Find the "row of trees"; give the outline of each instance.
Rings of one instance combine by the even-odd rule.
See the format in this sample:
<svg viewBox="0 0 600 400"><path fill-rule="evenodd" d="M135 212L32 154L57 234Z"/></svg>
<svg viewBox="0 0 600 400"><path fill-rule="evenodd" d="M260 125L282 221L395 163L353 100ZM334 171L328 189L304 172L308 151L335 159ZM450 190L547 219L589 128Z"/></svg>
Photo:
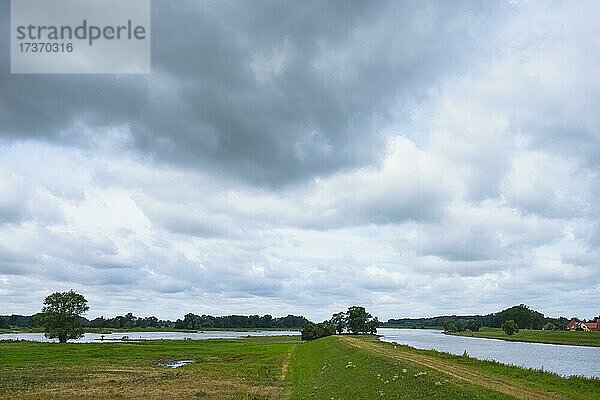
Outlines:
<svg viewBox="0 0 600 400"><path fill-rule="evenodd" d="M346 311L339 312L332 315L331 319L317 324L312 323L307 325L302 331L302 340L311 340L326 336L332 335L336 333L340 334L347 332L354 334L372 334L376 333L379 322L378 318L373 316L367 312L365 308L360 306L352 306Z"/></svg>
<svg viewBox="0 0 600 400"><path fill-rule="evenodd" d="M456 316L440 316L436 317L412 319L408 318L402 319L390 319L382 326L409 328L422 328L446 326L449 321L453 322L457 325L457 329L460 329L460 322L466 330L466 325L473 319L481 326L500 328L506 321L513 320L522 328L529 329L541 329L546 323L550 322L558 329L565 329L569 319L564 317L556 318L545 317L543 314L531 309L526 304L520 304L495 313L484 315Z"/></svg>
<svg viewBox="0 0 600 400"><path fill-rule="evenodd" d="M256 315L245 316L241 315L233 315L216 317L208 315L197 315L190 313L185 315L183 320L179 319L175 322L174 327L180 329L191 329L195 330L205 328L270 328L283 329L302 328L311 322L302 316L288 315L284 317L273 318L270 314L262 316Z"/></svg>
<svg viewBox="0 0 600 400"><path fill-rule="evenodd" d="M90 320L80 316L80 323L83 327L98 328L128 329L133 328L170 328L195 330L205 328L270 328L283 329L302 328L311 321L302 316L289 315L284 317L280 317L252 315L248 316L238 315L219 316L187 314L182 318L175 321L165 320L160 320L154 316L144 317L136 317L131 312L125 315L108 318L100 317ZM41 326L40 313L29 316L14 315L10 316L0 316L0 328Z"/></svg>
<svg viewBox="0 0 600 400"><path fill-rule="evenodd" d="M170 321L159 320L159 319L153 316L145 317L135 317L132 313L128 313L123 316L117 316L113 318L105 318L102 316L89 321L84 321L83 324L90 327L97 328L150 328L169 327L173 327L174 323Z"/></svg>
<svg viewBox="0 0 600 400"><path fill-rule="evenodd" d="M34 327L33 316L28 316L13 314L11 315L6 315L0 316L0 328L23 327Z"/></svg>

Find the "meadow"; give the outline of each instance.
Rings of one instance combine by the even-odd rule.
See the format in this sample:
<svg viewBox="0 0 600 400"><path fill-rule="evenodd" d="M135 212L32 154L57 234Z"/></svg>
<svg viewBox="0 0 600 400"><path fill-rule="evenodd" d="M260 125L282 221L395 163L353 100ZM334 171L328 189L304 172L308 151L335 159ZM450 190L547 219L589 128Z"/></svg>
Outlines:
<svg viewBox="0 0 600 400"><path fill-rule="evenodd" d="M83 398L106 399L118 398L131 399L163 399L168 398L195 399L260 399L281 398L285 390L282 370L287 363L293 349L300 341L295 337L281 337L269 338L256 337L247 339L194 341L190 340L173 340L121 343L72 343L62 344L23 342L10 342L0 343L0 399L78 399ZM172 369L160 365L171 360L192 360L196 362L180 368Z"/></svg>
<svg viewBox="0 0 600 400"><path fill-rule="evenodd" d="M532 330L521 330L517 333L510 336L506 335L500 328L493 328L483 327L477 332L467 331L453 334L463 336L505 340L512 341L531 342L570 345L593 346L600 346L600 332L581 332L557 330L556 331Z"/></svg>
<svg viewBox="0 0 600 400"><path fill-rule="evenodd" d="M562 378L553 374L505 366L500 364L380 342L376 336L334 336L303 343L299 338L279 336L195 341L154 341L127 343L53 344L49 343L11 342L0 343L0 399L78 399L83 398L106 399L162 399L169 398L192 399L487 399L582 399L597 398L600 394L600 379ZM161 365L169 360L195 360L181 368L171 369Z"/></svg>

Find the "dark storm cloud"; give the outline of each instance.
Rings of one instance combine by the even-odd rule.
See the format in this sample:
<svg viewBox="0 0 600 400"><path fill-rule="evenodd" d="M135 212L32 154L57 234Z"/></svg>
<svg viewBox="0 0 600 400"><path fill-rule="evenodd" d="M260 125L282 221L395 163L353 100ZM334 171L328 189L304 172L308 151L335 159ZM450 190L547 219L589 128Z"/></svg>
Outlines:
<svg viewBox="0 0 600 400"><path fill-rule="evenodd" d="M153 72L150 76L56 75L8 75L8 62L3 63L0 79L0 118L3 122L0 135L14 137L37 137L49 140L82 141L76 127L127 126L133 134L136 148L160 160L216 170L250 181L275 185L365 163L378 153L384 139L380 129L394 118L407 119L408 105L424 100L428 90L443 78L463 68L478 49L479 32L484 25L489 33L493 30L492 11L473 3L458 4L406 2L399 3L258 1L252 2L157 2L153 2ZM8 0L2 6L1 54L8 55Z"/></svg>

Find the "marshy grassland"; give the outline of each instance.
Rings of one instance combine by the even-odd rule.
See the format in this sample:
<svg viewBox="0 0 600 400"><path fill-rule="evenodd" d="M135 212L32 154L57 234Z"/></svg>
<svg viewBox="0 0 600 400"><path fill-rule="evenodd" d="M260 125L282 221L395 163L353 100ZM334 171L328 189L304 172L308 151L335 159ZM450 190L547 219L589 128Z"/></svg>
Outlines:
<svg viewBox="0 0 600 400"><path fill-rule="evenodd" d="M477 332L468 331L451 334L463 336L514 341L543 343L569 345L596 346L600 346L600 331L588 332L582 332L558 330L522 330L510 336L506 335L500 328L493 328L483 327Z"/></svg>
<svg viewBox="0 0 600 400"><path fill-rule="evenodd" d="M333 336L302 343L298 337L281 336L237 339L158 341L119 343L56 344L25 342L0 342L0 398L5 399L229 399L516 399L587 399L600 397L600 379L564 378L548 373L521 369L488 362L381 342L374 336ZM196 361L175 370L160 365L172 360L192 360Z"/></svg>
<svg viewBox="0 0 600 400"><path fill-rule="evenodd" d="M144 341L125 343L75 343L59 344L24 342L0 343L0 399L162 399L280 399L286 390L282 369L287 363L294 347L301 342L298 337L253 337L245 339ZM195 362L180 368L172 369L160 365L171 360L194 360Z"/></svg>

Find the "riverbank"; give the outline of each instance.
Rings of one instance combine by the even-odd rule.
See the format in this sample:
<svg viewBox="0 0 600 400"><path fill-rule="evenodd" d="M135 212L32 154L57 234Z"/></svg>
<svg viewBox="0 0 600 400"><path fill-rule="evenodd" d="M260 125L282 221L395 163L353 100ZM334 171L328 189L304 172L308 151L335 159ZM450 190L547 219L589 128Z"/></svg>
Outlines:
<svg viewBox="0 0 600 400"><path fill-rule="evenodd" d="M510 336L506 335L500 328L492 328L482 327L479 332L472 332L448 333L456 336L474 337L488 339L496 339L510 341L540 343L566 345L589 346L600 347L600 332L583 332L561 331L525 330L521 330L517 333Z"/></svg>
<svg viewBox="0 0 600 400"><path fill-rule="evenodd" d="M274 336L239 339L195 341L150 341L135 343L117 343L59 344L24 342L0 344L0 399L73 399L85 397L103 399L119 398L140 399L186 398L213 399L332 399L378 398L395 399L454 399L475 398L498 399L518 398L527 399L588 399L600 396L600 379L562 378L554 374L506 366L501 364L381 342L375 337L334 336L304 343L297 337ZM191 360L195 362L175 369L162 366L166 361Z"/></svg>

